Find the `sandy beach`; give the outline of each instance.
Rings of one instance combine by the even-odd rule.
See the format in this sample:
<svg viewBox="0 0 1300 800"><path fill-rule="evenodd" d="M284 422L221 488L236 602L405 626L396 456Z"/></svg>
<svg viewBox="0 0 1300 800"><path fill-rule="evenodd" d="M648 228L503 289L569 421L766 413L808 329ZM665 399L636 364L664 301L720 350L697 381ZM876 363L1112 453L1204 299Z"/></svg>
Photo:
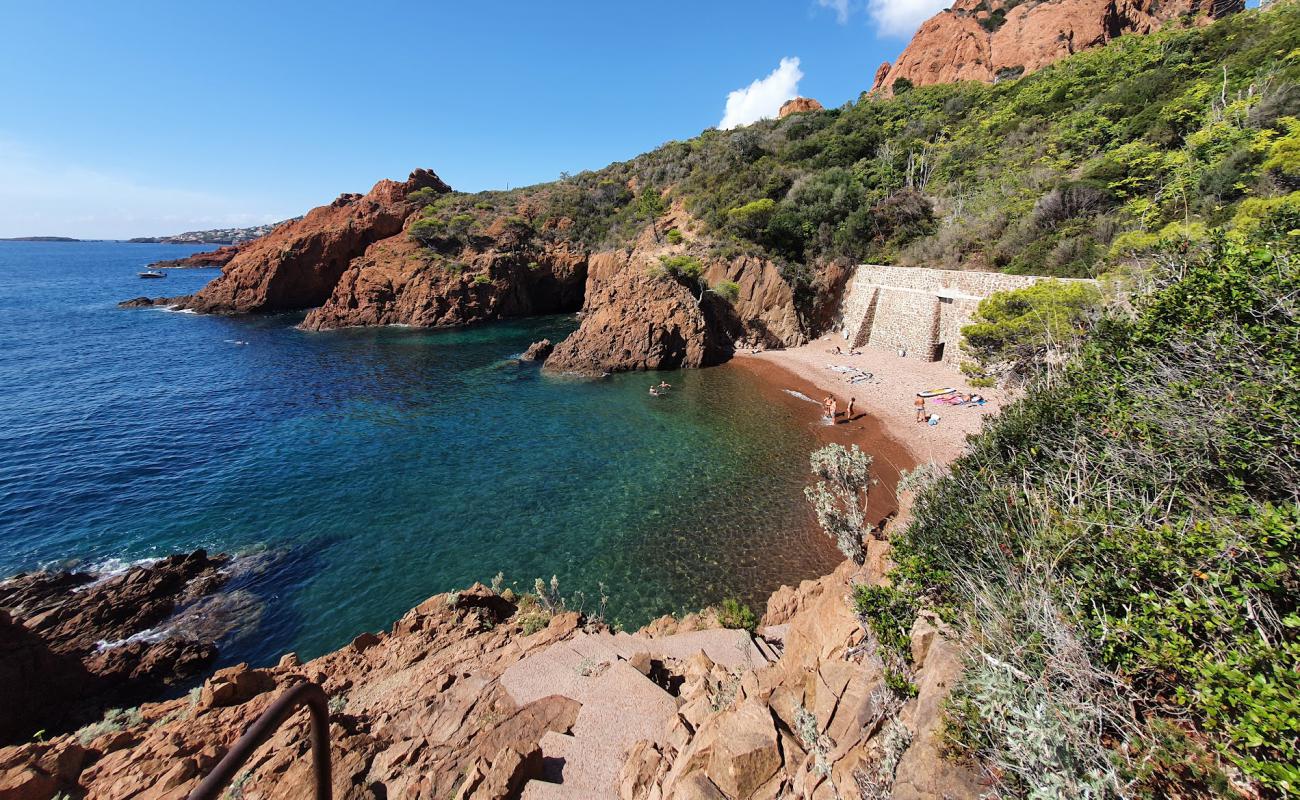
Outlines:
<svg viewBox="0 0 1300 800"><path fill-rule="evenodd" d="M834 429L841 429L881 461L893 461L896 468L906 469L925 462L949 463L965 450L967 436L980 431L984 417L996 415L1008 398L1002 391L972 388L960 372L943 364L899 357L888 351L864 347L858 355L834 354L833 349L845 346L841 337L830 335L798 348L738 354L732 363L757 373L767 382L785 383L818 401L828 394L836 398L842 412L851 398L856 399L854 420L842 420ZM975 392L987 399L984 406L953 407L927 399L927 412L940 418L935 426L916 422L914 404L917 392L937 387L952 387L961 392ZM854 368L873 374L871 380L850 384L847 374L833 370L831 366ZM809 403L808 414L818 414L818 409Z"/></svg>

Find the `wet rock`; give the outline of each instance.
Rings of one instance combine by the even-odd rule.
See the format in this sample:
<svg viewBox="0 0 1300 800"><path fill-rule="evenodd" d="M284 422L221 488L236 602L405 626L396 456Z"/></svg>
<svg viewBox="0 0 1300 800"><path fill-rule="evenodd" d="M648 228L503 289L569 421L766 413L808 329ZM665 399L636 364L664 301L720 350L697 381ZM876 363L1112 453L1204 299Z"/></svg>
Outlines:
<svg viewBox="0 0 1300 800"><path fill-rule="evenodd" d="M531 344L520 357L520 361L533 362L544 362L554 350L554 344L548 339L543 339Z"/></svg>
<svg viewBox="0 0 1300 800"><path fill-rule="evenodd" d="M52 733L96 718L105 707L133 705L207 666L217 654L213 643L172 632L166 625L183 603L192 601L198 591L215 592L225 580L223 570L229 559L199 550L191 554L171 556L153 564L135 567L120 575L104 578L90 573L50 572L28 573L0 582L0 703L14 712L0 716L0 741L14 741L41 728Z"/></svg>

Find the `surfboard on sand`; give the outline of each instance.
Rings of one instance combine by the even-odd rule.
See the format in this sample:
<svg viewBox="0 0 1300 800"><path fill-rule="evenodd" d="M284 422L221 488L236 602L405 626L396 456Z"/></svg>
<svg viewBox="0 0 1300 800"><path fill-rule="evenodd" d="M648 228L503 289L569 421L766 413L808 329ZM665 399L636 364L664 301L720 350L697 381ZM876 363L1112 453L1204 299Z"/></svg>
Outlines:
<svg viewBox="0 0 1300 800"><path fill-rule="evenodd" d="M918 397L927 398L937 397L955 393L957 389L949 387L916 392Z"/></svg>

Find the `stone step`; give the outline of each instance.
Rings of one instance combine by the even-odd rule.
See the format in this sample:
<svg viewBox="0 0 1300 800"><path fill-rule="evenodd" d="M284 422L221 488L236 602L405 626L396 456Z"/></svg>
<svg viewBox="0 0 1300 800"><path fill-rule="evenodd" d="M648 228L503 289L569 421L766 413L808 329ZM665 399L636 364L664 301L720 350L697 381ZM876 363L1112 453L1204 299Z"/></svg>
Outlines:
<svg viewBox="0 0 1300 800"><path fill-rule="evenodd" d="M769 660L755 644L751 635L746 630L726 629L710 629L676 634L667 637L644 640L653 658L669 658L680 661L685 661L698 652L704 652L712 661L729 669L756 669L766 665Z"/></svg>
<svg viewBox="0 0 1300 800"><path fill-rule="evenodd" d="M500 679L502 685L517 704L522 706L546 696L561 695L582 702L582 697L593 679L609 665L624 659L623 652L629 649L625 643L618 644L610 633L588 634L583 633L568 641L557 643L510 666Z"/></svg>
<svg viewBox="0 0 1300 800"><path fill-rule="evenodd" d="M520 800L610 800L617 797L617 794L602 793L583 790L574 790L567 786L543 781L533 780L526 783L520 796Z"/></svg>

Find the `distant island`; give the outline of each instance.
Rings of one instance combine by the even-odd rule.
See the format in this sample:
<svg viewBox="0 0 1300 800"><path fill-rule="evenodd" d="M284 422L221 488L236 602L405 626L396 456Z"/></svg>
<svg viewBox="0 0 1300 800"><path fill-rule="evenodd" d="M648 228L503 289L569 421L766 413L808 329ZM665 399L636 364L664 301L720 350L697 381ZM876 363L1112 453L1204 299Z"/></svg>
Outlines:
<svg viewBox="0 0 1300 800"><path fill-rule="evenodd" d="M68 237L50 236L28 236L26 237L20 237L0 238L0 241L35 242L79 242L83 240Z"/></svg>
<svg viewBox="0 0 1300 800"><path fill-rule="evenodd" d="M284 222L278 222L253 227L217 229L201 231L190 231L171 236L151 237L140 237L129 239L130 243L196 244L232 245L249 241L266 235Z"/></svg>

